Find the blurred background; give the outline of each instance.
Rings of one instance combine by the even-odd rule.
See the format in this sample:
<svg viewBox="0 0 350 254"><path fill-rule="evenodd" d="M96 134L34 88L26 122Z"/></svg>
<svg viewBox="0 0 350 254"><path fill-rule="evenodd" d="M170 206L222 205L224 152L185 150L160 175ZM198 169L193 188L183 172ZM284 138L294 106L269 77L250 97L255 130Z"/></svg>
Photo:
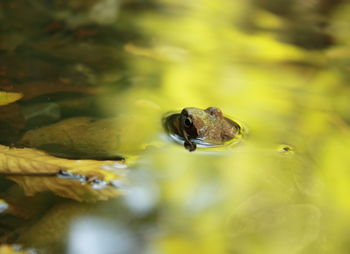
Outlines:
<svg viewBox="0 0 350 254"><path fill-rule="evenodd" d="M2 243L16 243L41 253L156 254L190 253L213 254L228 253L237 254L348 253L350 246L350 172L350 110L350 49L350 2L346 0L253 0L246 1L210 0L187 1L180 0L14 0L2 0L0 4L1 33L0 48L0 90L23 93L23 99L0 108L0 144L9 146L23 144L38 148L43 144L39 137L29 133L73 117L116 118L114 128L118 130L118 142L105 136L102 150L113 155L119 154L132 159L127 170L128 182L121 185L124 194L118 198L92 203L82 203L46 194L27 199L16 185L2 178L0 190L4 199L11 198L22 204L20 211L27 216L1 215L0 222ZM247 132L241 143L221 151L197 151L190 153L181 146L168 140L162 128L161 119L164 114L191 106L201 108L215 106L244 125ZM108 129L95 129L94 136L98 141ZM95 145L89 148L88 154L94 153Z"/></svg>

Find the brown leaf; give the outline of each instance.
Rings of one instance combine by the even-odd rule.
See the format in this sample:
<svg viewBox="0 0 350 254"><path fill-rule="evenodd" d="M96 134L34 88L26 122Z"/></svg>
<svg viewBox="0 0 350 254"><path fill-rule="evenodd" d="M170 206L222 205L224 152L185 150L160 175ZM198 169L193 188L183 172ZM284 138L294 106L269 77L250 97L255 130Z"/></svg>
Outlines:
<svg viewBox="0 0 350 254"><path fill-rule="evenodd" d="M0 107L0 120L8 122L15 128L19 129L23 129L25 126L25 120L22 113L21 108L17 103L14 103Z"/></svg>
<svg viewBox="0 0 350 254"><path fill-rule="evenodd" d="M27 148L11 148L0 145L0 173L5 174L30 174L51 173L53 176L10 176L8 177L24 188L27 195L33 195L38 192L47 191L51 191L60 196L82 201L88 201L105 200L119 195L120 191L112 185L113 181L120 181L123 177L119 172L124 165L115 161L76 160L69 160L50 156L43 152ZM61 171L65 173L66 177L62 174L58 177L53 175Z"/></svg>
<svg viewBox="0 0 350 254"><path fill-rule="evenodd" d="M32 57L28 56L24 57L18 54L12 53L8 53L8 54L0 56L0 77L5 78L11 80L42 80L57 79L60 75L62 67L56 63L52 61L46 61L37 57Z"/></svg>
<svg viewBox="0 0 350 254"><path fill-rule="evenodd" d="M75 84L59 81L36 81L32 82L28 82L16 85L6 85L8 86L2 85L2 89L13 92L19 92L23 93L23 99L31 99L41 95L54 93L61 92L75 92L90 93L92 94L98 91L98 88L90 86L86 84ZM0 102L1 104L1 99Z"/></svg>

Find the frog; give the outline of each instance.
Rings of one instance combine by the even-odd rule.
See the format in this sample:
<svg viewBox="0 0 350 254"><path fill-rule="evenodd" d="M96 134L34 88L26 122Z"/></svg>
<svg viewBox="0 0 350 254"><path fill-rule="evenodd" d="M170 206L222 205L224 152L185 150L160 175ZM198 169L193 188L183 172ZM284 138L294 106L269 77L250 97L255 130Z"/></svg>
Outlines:
<svg viewBox="0 0 350 254"><path fill-rule="evenodd" d="M218 146L223 144L240 136L242 132L240 124L224 116L221 110L216 107L209 107L205 109L202 109L194 107L186 107L179 113L173 114L166 117L164 126L170 135L175 135L178 139L182 140L185 148L191 152L196 150L198 144L207 144L207 146Z"/></svg>

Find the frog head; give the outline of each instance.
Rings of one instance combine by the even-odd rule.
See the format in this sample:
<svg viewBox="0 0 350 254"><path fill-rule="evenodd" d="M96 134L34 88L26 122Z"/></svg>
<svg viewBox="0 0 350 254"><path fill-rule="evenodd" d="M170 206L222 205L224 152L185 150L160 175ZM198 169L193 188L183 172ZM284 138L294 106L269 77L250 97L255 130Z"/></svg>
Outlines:
<svg viewBox="0 0 350 254"><path fill-rule="evenodd" d="M221 144L232 139L238 134L240 130L240 126L233 121L223 116L221 110L215 107L209 107L205 110L193 107L183 108L178 118L178 128L177 132L184 140L184 145L187 150L192 151L196 150L196 144L193 140L199 140L213 144Z"/></svg>

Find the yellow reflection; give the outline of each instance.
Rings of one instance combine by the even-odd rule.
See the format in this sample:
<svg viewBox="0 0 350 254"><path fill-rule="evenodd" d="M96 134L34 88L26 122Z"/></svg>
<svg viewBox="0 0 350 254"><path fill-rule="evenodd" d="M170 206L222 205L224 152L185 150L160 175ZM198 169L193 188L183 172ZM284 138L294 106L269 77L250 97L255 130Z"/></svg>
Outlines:
<svg viewBox="0 0 350 254"><path fill-rule="evenodd" d="M346 98L349 94L347 70L345 48L329 49L322 52L310 51L280 40L271 30L287 27L287 19L250 6L248 1L163 1L166 10L157 12L148 12L136 19L139 27L152 41L147 47L132 41L123 48L130 56L129 63L137 77L156 77L154 81L135 82L133 88L115 96L113 106L118 114L127 115L119 124L127 126L122 136L123 149L128 153L136 149L141 158L139 163L152 171L157 179L161 190L161 202L157 219L160 234L150 241L154 249L161 253L323 253L346 253L343 245L349 246L346 236L349 232L347 216L350 210L349 193L349 103ZM244 123L249 131L244 142L225 151L217 152L188 152L181 146L158 138L161 114L191 106L202 108L217 106L225 113ZM254 24L263 29L253 32L247 32L240 28L239 23L250 10ZM277 149L282 143L293 147L293 152L282 153ZM337 20L334 25L342 31L341 21ZM334 68L333 62L339 63L340 68ZM148 147L151 142L157 146Z"/></svg>

